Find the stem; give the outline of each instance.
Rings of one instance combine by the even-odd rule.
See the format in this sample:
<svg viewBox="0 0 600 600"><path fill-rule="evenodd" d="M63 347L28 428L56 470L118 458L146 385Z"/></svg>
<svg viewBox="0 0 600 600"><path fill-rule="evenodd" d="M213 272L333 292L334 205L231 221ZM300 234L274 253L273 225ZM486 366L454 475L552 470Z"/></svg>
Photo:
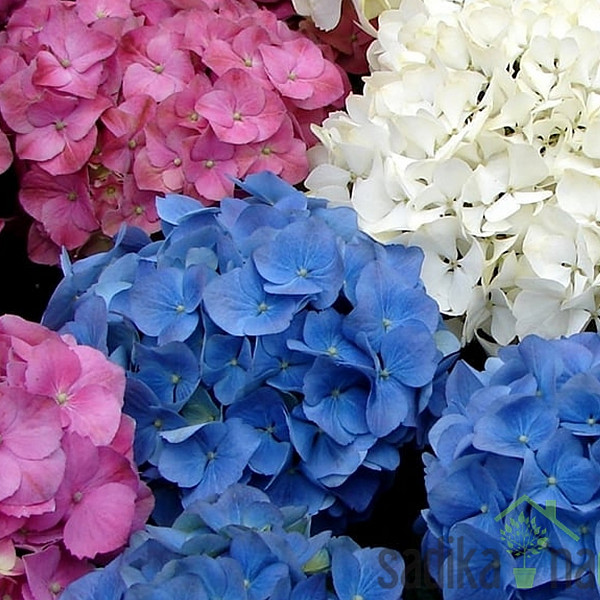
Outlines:
<svg viewBox="0 0 600 600"><path fill-rule="evenodd" d="M526 552L524 552L523 557L523 568L525 568L526 567L525 563L526 559Z"/></svg>

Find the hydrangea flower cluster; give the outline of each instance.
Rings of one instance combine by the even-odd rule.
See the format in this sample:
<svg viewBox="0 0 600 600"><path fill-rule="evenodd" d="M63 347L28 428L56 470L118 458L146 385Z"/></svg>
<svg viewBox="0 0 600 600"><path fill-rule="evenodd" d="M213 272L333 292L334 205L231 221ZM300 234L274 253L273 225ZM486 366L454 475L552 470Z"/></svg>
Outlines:
<svg viewBox="0 0 600 600"><path fill-rule="evenodd" d="M404 564L399 553L381 548L361 548L348 537L332 537L329 530L310 537L310 521L302 507L286 507L281 509L272 504L264 493L251 487L235 484L216 499L200 500L182 514L171 527L148 527L133 537L130 548L105 568L83 577L66 589L60 600L77 600L99 598L106 600L126 600L175 597L182 600L204 600L220 598L224 600L350 600L358 598L385 600L397 600L401 596ZM382 563L389 568L392 564L398 575L393 583Z"/></svg>
<svg viewBox="0 0 600 600"><path fill-rule="evenodd" d="M94 559L101 559L121 549L127 542L131 533L143 527L153 507L153 499L147 486L140 481L133 457L134 421L122 413L125 372L94 348L77 345L71 336L63 336L16 316L4 315L0 320L0 597L28 600L52 600L68 583L92 569Z"/></svg>
<svg viewBox="0 0 600 600"><path fill-rule="evenodd" d="M328 209L323 201L309 198L269 172L249 176L238 185L250 195L244 199L223 198L219 208L204 208L190 198L175 195L156 199L166 240L151 243L136 229L118 238L113 250L65 266L66 277L58 286L44 316L44 323L108 353L129 372L124 410L137 420L135 459L156 489L169 480L185 506L223 491L238 480L265 489L277 505L306 504L311 515L327 510L334 517L367 511L377 490L391 477L398 464L400 444L425 431L433 415L441 412L439 388L459 343L442 325L436 302L426 295L419 278L422 255L420 249L379 245L357 229L354 211L347 208Z"/></svg>
<svg viewBox="0 0 600 600"><path fill-rule="evenodd" d="M600 598L596 585L600 531L600 336L594 333L582 333L555 341L528 335L520 344L502 348L498 357L488 359L484 372L476 371L463 362L457 363L447 381L446 393L448 405L440 419L430 430L429 439L435 455L425 454L428 508L423 514L428 527L423 544L423 555L429 557L429 569L444 591L444 599L532 600L538 598ZM516 578L521 568L531 569L529 586L519 585Z"/></svg>
<svg viewBox="0 0 600 600"><path fill-rule="evenodd" d="M426 1L409 3L380 15L377 41L368 49L371 71L362 94L348 97L345 112L333 113L316 132L324 145L314 156L316 167L306 181L311 193L342 203L351 202L359 214L360 228L381 241L398 240L423 247L425 255L422 278L444 314L459 317L464 343L476 336L502 346L533 333L550 339L580 331L597 319L600 234L596 199L600 191L597 106L600 59L596 49L600 39L597 3L585 0L569 3L559 1L505 2L501 0Z"/></svg>
<svg viewBox="0 0 600 600"><path fill-rule="evenodd" d="M154 205L154 193L186 193L209 205L234 192L232 178L268 169L292 183L299 183L308 173L306 149L317 141L309 130L310 123L322 121L333 106L339 107L350 87L347 75L308 38L250 0L205 0L189 3L172 0L127 0L62 2L58 0L28 0L12 13L6 24L0 56L0 111L19 163L21 206L36 220L30 232L29 254L37 262L56 263L61 246L76 252L96 231L112 237L124 221L151 233L160 229ZM0 141L0 168L9 161L4 137Z"/></svg>

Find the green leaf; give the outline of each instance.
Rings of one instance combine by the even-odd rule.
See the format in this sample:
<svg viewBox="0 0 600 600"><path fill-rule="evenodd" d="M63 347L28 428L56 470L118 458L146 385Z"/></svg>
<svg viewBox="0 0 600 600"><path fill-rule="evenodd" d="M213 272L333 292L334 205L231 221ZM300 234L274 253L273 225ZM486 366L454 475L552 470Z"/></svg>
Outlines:
<svg viewBox="0 0 600 600"><path fill-rule="evenodd" d="M519 523L524 523L526 520L526 518L523 512L522 511L519 515L518 519Z"/></svg>

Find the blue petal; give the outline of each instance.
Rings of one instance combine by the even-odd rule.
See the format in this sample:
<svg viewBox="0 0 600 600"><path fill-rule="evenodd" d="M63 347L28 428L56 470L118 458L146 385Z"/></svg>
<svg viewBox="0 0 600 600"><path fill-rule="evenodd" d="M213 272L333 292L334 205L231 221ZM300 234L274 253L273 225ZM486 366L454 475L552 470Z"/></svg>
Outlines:
<svg viewBox="0 0 600 600"><path fill-rule="evenodd" d="M558 425L558 419L555 412L549 409L547 402L537 397L529 397L525 396L504 403L495 413L483 417L474 425L474 432L473 445L480 450L485 450L506 456L523 457L529 449L537 449L556 429Z"/></svg>
<svg viewBox="0 0 600 600"><path fill-rule="evenodd" d="M170 340L178 339L182 341L191 335L198 322L198 315L194 313L190 314L186 308L183 290L184 272L174 268L167 268L138 278L129 292L129 297L133 320L142 332L151 336L158 336L166 329L171 329Z"/></svg>
<svg viewBox="0 0 600 600"><path fill-rule="evenodd" d="M354 600L359 591L360 577L360 566L358 560L349 550L342 549L333 552L332 561L332 572L333 582L337 596L341 600Z"/></svg>
<svg viewBox="0 0 600 600"><path fill-rule="evenodd" d="M386 370L392 378L396 379L406 385L413 387L421 387L431 382L435 373L440 356L430 331L419 321L408 321L387 332L381 343L382 368Z"/></svg>
<svg viewBox="0 0 600 600"><path fill-rule="evenodd" d="M306 206L306 196L289 184L269 171L265 171L258 173L249 175L243 180L234 179L238 187L257 198L271 205L284 201L290 198L293 199L299 210L303 210Z"/></svg>
<svg viewBox="0 0 600 600"><path fill-rule="evenodd" d="M415 391L393 378L383 379L379 378L369 396L367 404L366 417L369 429L376 437L382 437L390 433L400 425L410 415L414 413Z"/></svg>
<svg viewBox="0 0 600 600"><path fill-rule="evenodd" d="M158 465L159 470L162 476L168 480L174 482L183 487L192 487L198 484L202 480L207 462L206 454L200 441L196 437L192 437L180 443L174 444L165 441L163 449L159 456Z"/></svg>
<svg viewBox="0 0 600 600"><path fill-rule="evenodd" d="M196 357L187 345L181 342L172 342L156 348L152 348L137 344L135 348L134 361L138 368L137 377L148 385L165 405L181 404L189 398L198 385L200 378L199 366Z"/></svg>
<svg viewBox="0 0 600 600"><path fill-rule="evenodd" d="M96 348L105 354L108 353L107 343L108 327L108 313L106 305L103 299L97 296L87 295L77 304L75 309L74 320L68 323L61 329L61 333L68 333L72 335L77 339L78 343Z"/></svg>
<svg viewBox="0 0 600 600"><path fill-rule="evenodd" d="M294 222L286 227L275 237L273 241L258 248L253 255L254 262L258 271L269 283L264 286L266 291L279 294L319 294L327 291L329 296L333 290L335 300L343 282L343 266L336 239L331 230L319 220L309 219Z"/></svg>
<svg viewBox="0 0 600 600"><path fill-rule="evenodd" d="M298 304L296 299L268 294L263 289L259 274L248 264L245 268L235 269L213 280L206 288L203 300L205 308L210 318L221 328L232 335L262 335L280 333L288 327L296 311Z"/></svg>
<svg viewBox="0 0 600 600"><path fill-rule="evenodd" d="M229 419L224 423L209 423L196 434L207 457L204 470L198 484L191 493L185 497L184 503L187 507L196 500L205 499L214 494L220 494L229 486L239 481L252 455L258 446L260 440L254 429L237 419Z"/></svg>
<svg viewBox="0 0 600 600"><path fill-rule="evenodd" d="M358 332L365 332L372 347L378 351L386 333L392 331L397 327L410 321L420 321L431 334L436 331L439 319L439 310L436 302L422 290L405 287L398 284L395 270L385 263L373 262L364 267L356 287L357 307L345 318L344 327L347 336L354 340Z"/></svg>
<svg viewBox="0 0 600 600"><path fill-rule="evenodd" d="M164 197L156 196L156 207L157 213L161 220L172 225L178 225L184 216L206 209L195 199L184 195L174 194L168 194Z"/></svg>
<svg viewBox="0 0 600 600"><path fill-rule="evenodd" d="M248 528L261 529L268 525L276 528L283 523L283 516L278 508L269 501L269 497L259 489L241 484L234 484L228 488L212 503L200 501L189 509L200 515L203 520L213 531L217 532L229 525L241 525Z"/></svg>

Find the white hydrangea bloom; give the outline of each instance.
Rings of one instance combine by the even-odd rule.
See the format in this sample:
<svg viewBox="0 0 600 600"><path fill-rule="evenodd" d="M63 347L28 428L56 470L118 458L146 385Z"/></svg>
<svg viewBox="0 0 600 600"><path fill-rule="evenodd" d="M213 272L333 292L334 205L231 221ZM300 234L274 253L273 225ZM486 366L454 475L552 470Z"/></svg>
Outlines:
<svg viewBox="0 0 600 600"><path fill-rule="evenodd" d="M405 0L379 15L377 38L367 52L371 69L362 94L348 97L346 111L335 112L320 126L312 127L324 146L312 155L314 169L306 183L310 193L355 206L361 229L382 242L401 241L421 246L425 253L423 281L446 315L461 319L463 344L476 337L489 346L505 344L530 333L553 337L575 333L598 319L600 290L600 3L591 0Z"/></svg>

